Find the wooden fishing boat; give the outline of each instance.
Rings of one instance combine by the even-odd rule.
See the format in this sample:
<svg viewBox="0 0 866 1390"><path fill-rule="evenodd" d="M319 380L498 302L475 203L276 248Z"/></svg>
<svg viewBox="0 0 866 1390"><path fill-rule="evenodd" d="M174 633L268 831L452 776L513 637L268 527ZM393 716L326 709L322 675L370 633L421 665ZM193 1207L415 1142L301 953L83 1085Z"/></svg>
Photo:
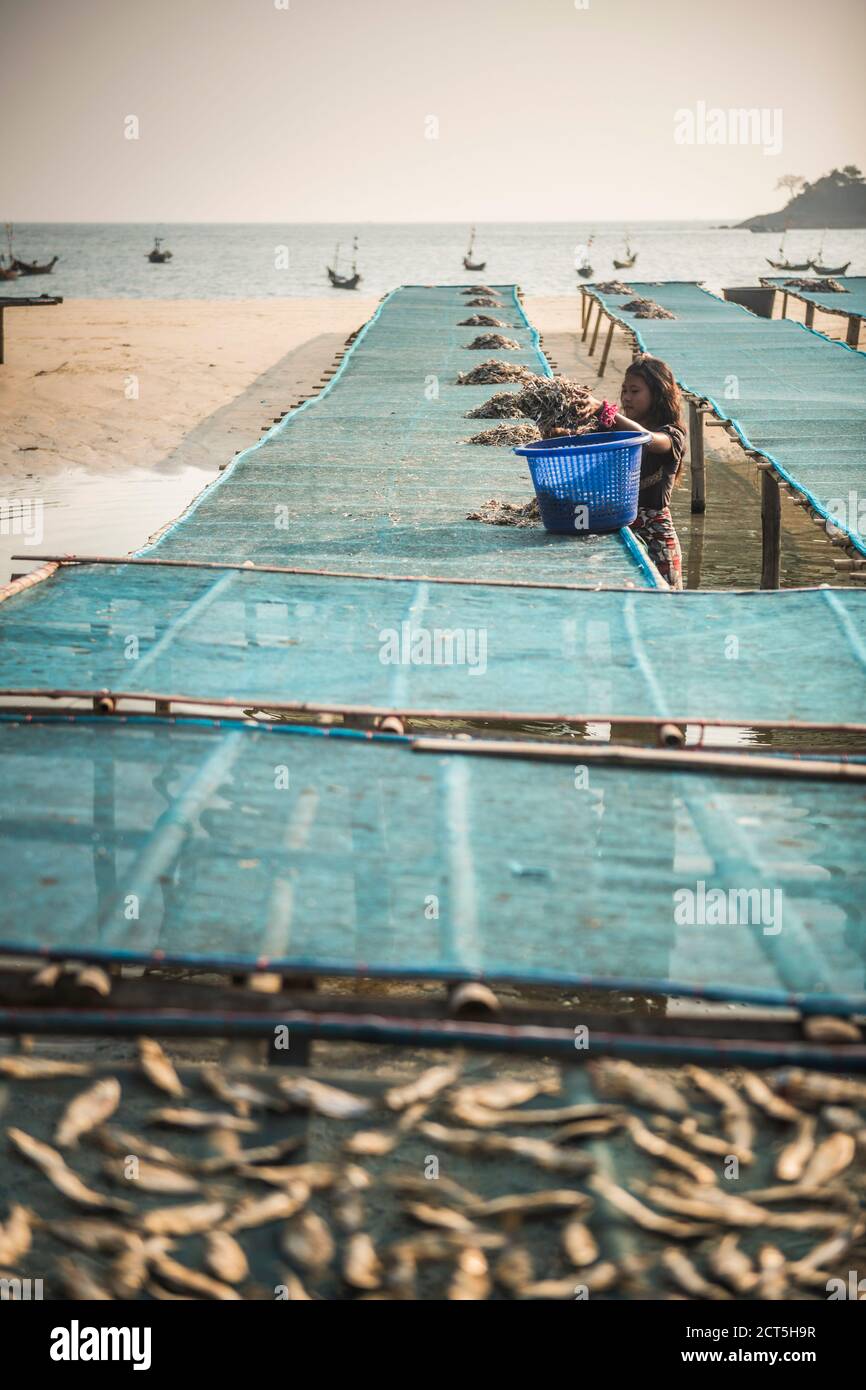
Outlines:
<svg viewBox="0 0 866 1390"><path fill-rule="evenodd" d="M161 246L162 238L154 237L154 248L147 254L147 259L154 264L161 264L166 262L172 258L172 252L169 250L162 251Z"/></svg>
<svg viewBox="0 0 866 1390"><path fill-rule="evenodd" d="M7 267L3 265L4 258L0 255L0 280L7 281L17 279L20 272L11 265Z"/></svg>
<svg viewBox="0 0 866 1390"><path fill-rule="evenodd" d="M12 268L18 270L22 275L29 276L46 274L50 274L59 258L56 254L49 262L40 264L35 262L26 262L16 257L12 259Z"/></svg>
<svg viewBox="0 0 866 1390"><path fill-rule="evenodd" d="M463 266L466 271L483 271L486 267L486 261L473 261L472 258L476 233L476 229L473 225L470 232L470 236L467 251L463 258Z"/></svg>
<svg viewBox="0 0 866 1390"><path fill-rule="evenodd" d="M790 262L786 257L784 253L784 246L787 233L787 228L782 236L777 254L779 259L773 260L769 258L765 258L770 266L775 269L785 271L801 271L809 269L810 262L798 263Z"/></svg>
<svg viewBox="0 0 866 1390"><path fill-rule="evenodd" d="M638 252L632 250L627 236L625 244L624 259L613 259L613 266L617 269L625 269L633 267L637 260Z"/></svg>
<svg viewBox="0 0 866 1390"><path fill-rule="evenodd" d="M848 271L851 261L848 262L843 265L834 267L827 266L816 261L809 262L809 265L817 274L830 276L839 275L844 275Z"/></svg>
<svg viewBox="0 0 866 1390"><path fill-rule="evenodd" d="M338 270L340 247L338 243L335 249L334 262L333 267L326 267L326 271L332 287L345 290L355 290L363 277L357 270L357 259L358 241L356 236L353 240L353 258L352 273L348 275L341 274Z"/></svg>
<svg viewBox="0 0 866 1390"><path fill-rule="evenodd" d="M590 236L584 248L578 246L575 251L580 253L580 259L575 261L575 267L579 276L586 280L594 274L594 269L589 258L589 250L593 243L594 237Z"/></svg>

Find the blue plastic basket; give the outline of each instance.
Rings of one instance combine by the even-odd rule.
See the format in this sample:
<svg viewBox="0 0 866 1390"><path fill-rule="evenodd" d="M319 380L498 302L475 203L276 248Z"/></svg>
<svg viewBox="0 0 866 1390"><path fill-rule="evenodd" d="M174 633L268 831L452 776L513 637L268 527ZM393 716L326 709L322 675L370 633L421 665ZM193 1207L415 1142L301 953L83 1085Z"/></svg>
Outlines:
<svg viewBox="0 0 866 1390"><path fill-rule="evenodd" d="M515 453L526 457L538 500L543 524L547 531L564 534L609 532L631 524L637 516L642 448L652 437L646 432L616 431L553 438L514 448Z"/></svg>

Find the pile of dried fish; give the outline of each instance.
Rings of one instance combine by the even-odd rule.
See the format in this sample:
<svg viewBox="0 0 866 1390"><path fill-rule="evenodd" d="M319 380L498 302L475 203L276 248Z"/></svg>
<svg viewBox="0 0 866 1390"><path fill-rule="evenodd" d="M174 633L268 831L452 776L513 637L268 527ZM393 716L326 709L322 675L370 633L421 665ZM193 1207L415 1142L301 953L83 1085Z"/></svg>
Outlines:
<svg viewBox="0 0 866 1390"><path fill-rule="evenodd" d="M466 307L503 308L501 300L494 298L489 295L484 295L466 300Z"/></svg>
<svg viewBox="0 0 866 1390"><path fill-rule="evenodd" d="M801 277L789 279L784 282L785 287L804 289L811 292L830 293L849 293L848 289L837 280L831 277L821 278L805 278Z"/></svg>
<svg viewBox="0 0 866 1390"><path fill-rule="evenodd" d="M474 285L463 288L461 292L464 296L473 295L484 295L493 296L496 294L496 290L490 287L483 285Z"/></svg>
<svg viewBox="0 0 866 1390"><path fill-rule="evenodd" d="M631 287L618 280L614 280L607 282L599 282L595 284L594 288L601 293L608 294L632 294L633 291Z"/></svg>
<svg viewBox="0 0 866 1390"><path fill-rule="evenodd" d="M535 377L518 394L520 413L533 420L539 428L543 437L549 437L558 429L564 429L574 435L597 429L599 408L591 404L591 393L587 388L564 377Z"/></svg>
<svg viewBox="0 0 866 1390"><path fill-rule="evenodd" d="M650 299L638 297L621 307L633 313L635 318L644 319L675 319L676 315Z"/></svg>
<svg viewBox="0 0 866 1390"><path fill-rule="evenodd" d="M528 422L509 425L505 424L492 427L473 436L464 442L471 444L494 446L521 445L531 443L541 438L541 434L537 427L534 423Z"/></svg>
<svg viewBox="0 0 866 1390"><path fill-rule="evenodd" d="M489 333L476 336L471 343L466 345L466 350L504 349L520 351L520 345L517 341L500 334Z"/></svg>
<svg viewBox="0 0 866 1390"><path fill-rule="evenodd" d="M478 510L467 514L467 519L493 525L508 526L520 528L536 526L540 523L540 511L537 498L533 498L524 504L516 504L500 499L493 498L481 505Z"/></svg>
<svg viewBox="0 0 866 1390"><path fill-rule="evenodd" d="M455 383L468 385L489 384L536 379L536 375L527 367L494 359L488 359L466 372L458 374Z"/></svg>
<svg viewBox="0 0 866 1390"><path fill-rule="evenodd" d="M497 392L486 401L466 412L466 419L486 419L519 418L527 413L520 408L520 392Z"/></svg>
<svg viewBox="0 0 866 1390"><path fill-rule="evenodd" d="M459 322L458 326L474 326L503 327L508 326L502 321L489 315L479 314L475 314L466 319Z"/></svg>
<svg viewBox="0 0 866 1390"><path fill-rule="evenodd" d="M627 1296L710 1299L820 1299L866 1256L866 1081L793 1069L769 1076L688 1066L672 1072L605 1058L588 1064L589 1100L559 1102L563 1076L546 1067L542 1075L464 1079L460 1061L435 1065L376 1095L360 1095L288 1069L243 1076L211 1064L180 1075L157 1042L141 1040L138 1077L93 1079L49 1116L55 1147L18 1126L6 1130L12 1154L38 1169L45 1199L60 1215L37 1213L19 1196L0 1217L0 1271L6 1279L45 1270L48 1296L84 1299L309 1299L316 1297L570 1300L615 1290ZM0 1073L10 1085L77 1081L91 1069L77 1064L17 1055L0 1058ZM178 1147L154 1142L117 1122L118 1110L151 1088L170 1101L138 1119L189 1137ZM641 1253L615 1257L604 1248L611 1223L641 1232ZM297 1156L310 1138L299 1117L315 1114L316 1160ZM373 1239L367 1216L385 1211L387 1236ZM522 1166L521 1178L502 1190L502 1164ZM605 1161L598 1165L585 1143L604 1139ZM280 1271L257 1284L252 1265ZM97 1189L98 1181L124 1191L123 1199ZM269 1142L240 1139L268 1127ZM30 1099L22 1108L34 1119L40 1112ZM85 1210L70 1217L63 1201ZM523 1174L544 1184L528 1190Z"/></svg>

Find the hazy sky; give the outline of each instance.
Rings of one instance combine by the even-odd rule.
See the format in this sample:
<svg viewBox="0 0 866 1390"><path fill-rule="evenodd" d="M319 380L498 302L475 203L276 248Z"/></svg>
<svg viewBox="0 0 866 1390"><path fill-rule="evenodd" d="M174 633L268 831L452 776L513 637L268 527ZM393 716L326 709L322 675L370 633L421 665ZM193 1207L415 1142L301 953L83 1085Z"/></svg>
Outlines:
<svg viewBox="0 0 866 1390"><path fill-rule="evenodd" d="M866 159L862 63L866 44L866 7L861 0L726 0L587 0L447 0L0 0L0 219L78 221L429 221L737 218L783 205L775 180L790 171L813 179L830 167ZM756 107L782 112L782 153L768 157L760 145L675 143L675 111ZM139 139L124 138L126 117L138 117Z"/></svg>

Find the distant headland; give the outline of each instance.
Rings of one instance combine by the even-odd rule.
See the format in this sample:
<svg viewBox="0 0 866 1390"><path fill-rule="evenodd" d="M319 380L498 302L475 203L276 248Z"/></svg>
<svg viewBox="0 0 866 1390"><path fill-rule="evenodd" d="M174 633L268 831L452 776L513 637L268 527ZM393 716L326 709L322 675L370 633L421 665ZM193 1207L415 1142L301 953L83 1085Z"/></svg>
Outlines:
<svg viewBox="0 0 866 1390"><path fill-rule="evenodd" d="M812 184L795 175L787 175L780 179L777 186L786 189L791 196L785 207L777 212L753 216L735 226L754 231L783 231L789 228L812 229L846 229L866 227L866 181L858 167L849 164L841 169L835 169Z"/></svg>

